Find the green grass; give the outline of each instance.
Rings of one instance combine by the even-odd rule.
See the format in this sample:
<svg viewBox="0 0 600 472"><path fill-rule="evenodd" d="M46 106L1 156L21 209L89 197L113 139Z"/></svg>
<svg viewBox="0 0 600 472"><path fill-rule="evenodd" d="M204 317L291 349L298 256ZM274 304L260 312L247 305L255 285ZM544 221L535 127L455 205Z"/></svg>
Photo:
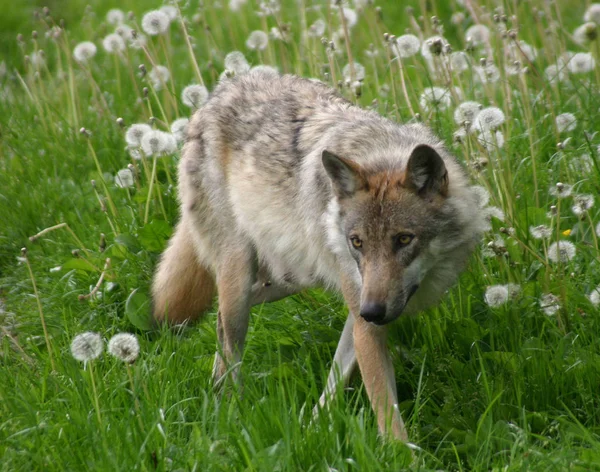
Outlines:
<svg viewBox="0 0 600 472"><path fill-rule="evenodd" d="M132 160L125 149L124 131L129 124L150 122L163 131L176 118L190 116L180 97L183 87L199 80L178 19L164 36L149 38L147 53L129 48L121 59L102 50L102 39L115 28L104 21L108 8L117 6L136 15L128 24L138 29L144 12L138 2L85 2L73 0L50 3L50 17L32 6L8 6L0 19L1 57L8 67L0 82L0 470L356 470L600 470L600 313L588 297L600 282L600 254L595 229L600 219L597 205L578 217L571 210L577 197L558 198L551 192L559 181L573 186L573 195L599 195L600 183L596 116L600 107L600 69L577 75L564 70L565 80L550 82L543 71L567 51L600 53L598 40L580 47L570 35L581 24L585 8L563 2L505 2L506 27L539 50L532 61L519 57L528 73L513 76L505 73L505 52L515 40L498 32L492 2L473 2L471 13L453 2L413 2L414 19L392 0L365 7L349 37L330 58L319 38L306 38L302 29L321 17L328 25L325 35L329 40L340 27L339 11L324 1L287 2L275 16L257 17L258 3L251 0L236 13L207 0L202 8L182 6L202 81L211 89L223 71L225 54L240 49L252 65L262 63L329 82L340 79L349 54L367 70L360 97L342 83L342 94L397 121L421 120L432 126L465 165L473 182L485 187L506 218L503 222L496 219L459 283L434 310L395 322L390 339L403 418L407 421L413 456L405 445L381 440L360 378L335 398L329 413L311 421L347 313L341 300L318 290L253 309L242 369L243 390L220 397L212 391L210 376L216 343L214 309L201 324L179 330L150 330L146 322L148 289L153 269L177 219L176 182L177 153L152 161ZM465 30L477 20L491 29L489 48L470 51L471 67L461 75L435 76L420 54L399 64L389 58L382 33L399 35L420 25L423 37L433 36L435 14L455 52L466 48ZM475 133L455 143L454 108L465 99L501 108L507 118L500 128L506 143L501 148L481 146ZM71 357L70 341L82 331L98 332L107 340L118 332L135 332L141 344L140 358L131 367L106 354L84 365ZM264 52L248 51L245 42L251 30L290 24L290 42L271 41ZM421 108L418 99L428 86L452 87L452 106ZM484 297L488 285L519 284L520 292L507 303L490 308ZM150 72L153 63L168 66L172 75L165 90L156 91L138 67L142 62ZM559 240L572 242L577 252L572 260L555 263L548 256L549 245ZM481 84L474 69L485 56L501 69L498 82ZM73 60L73 46L86 39L98 45L97 55L83 67ZM113 176L130 163L136 170L136 183L130 190L116 187ZM575 130L559 132L554 117L569 111L578 119ZM542 224L552 227L551 240L535 240L528 228ZM539 299L552 292L561 308L547 315ZM46 62L38 68L24 57L43 49ZM45 35L62 17L65 28L56 40ZM97 284L108 257L110 261L96 295L80 300ZM60 223L68 224L31 241L28 237ZM460 26L450 21L456 11L467 14ZM371 43L380 53L372 59L365 52ZM44 334L40 306L49 336Z"/></svg>

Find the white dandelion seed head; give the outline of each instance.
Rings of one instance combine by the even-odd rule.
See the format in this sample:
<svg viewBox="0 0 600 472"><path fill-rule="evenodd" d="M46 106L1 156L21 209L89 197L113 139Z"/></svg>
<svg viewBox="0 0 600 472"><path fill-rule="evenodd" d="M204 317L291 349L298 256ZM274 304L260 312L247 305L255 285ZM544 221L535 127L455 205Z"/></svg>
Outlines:
<svg viewBox="0 0 600 472"><path fill-rule="evenodd" d="M594 307L596 307L600 306L600 285L599 285L588 294L588 298L591 303Z"/></svg>
<svg viewBox="0 0 600 472"><path fill-rule="evenodd" d="M595 60L591 53L584 53L580 52L573 55L567 64L568 71L574 74L584 74L590 72L594 69L595 65Z"/></svg>
<svg viewBox="0 0 600 472"><path fill-rule="evenodd" d="M179 144L185 140L186 135L189 122L189 118L179 118L171 123L170 130L173 135Z"/></svg>
<svg viewBox="0 0 600 472"><path fill-rule="evenodd" d="M153 36L166 33L168 31L170 23L170 19L168 15L164 12L159 10L148 11L143 17L142 20L142 28L147 35Z"/></svg>
<svg viewBox="0 0 600 472"><path fill-rule="evenodd" d="M546 294L543 294L539 301L540 307L547 316L552 316L556 314L561 308L560 299L556 296L550 293Z"/></svg>
<svg viewBox="0 0 600 472"><path fill-rule="evenodd" d="M115 29L114 33L119 35L120 36L125 40L129 41L132 38L133 34L133 28L127 25L123 24L119 24Z"/></svg>
<svg viewBox="0 0 600 472"><path fill-rule="evenodd" d="M463 142L465 138L466 139L468 134L466 129L464 128L466 127L460 127L460 128L456 130L453 134L453 138L455 142Z"/></svg>
<svg viewBox="0 0 600 472"><path fill-rule="evenodd" d="M509 299L509 293L508 289L506 285L495 285L487 287L484 297L485 302L488 306L493 307L497 307L502 305L506 303Z"/></svg>
<svg viewBox="0 0 600 472"><path fill-rule="evenodd" d="M552 235L552 228L546 225L530 226L529 230L532 237L538 240L545 239L549 239Z"/></svg>
<svg viewBox="0 0 600 472"><path fill-rule="evenodd" d="M178 12L177 8L171 5L165 5L161 7L160 7L159 11L163 12L168 17L170 22L176 20L178 16Z"/></svg>
<svg viewBox="0 0 600 472"><path fill-rule="evenodd" d="M308 29L307 33L309 37L317 38L321 38L325 33L327 25L325 21L321 19L317 19Z"/></svg>
<svg viewBox="0 0 600 472"><path fill-rule="evenodd" d="M406 34L398 37L392 46L392 52L397 56L403 59L411 57L418 53L421 48L421 43L418 37L414 35L410 34Z"/></svg>
<svg viewBox="0 0 600 472"><path fill-rule="evenodd" d="M433 60L434 55L437 56L444 53L449 43L444 37L440 36L433 36L423 41L421 48L421 54L425 59L429 60ZM438 48L441 49L439 53L434 53ZM431 50L433 46L434 50Z"/></svg>
<svg viewBox="0 0 600 472"><path fill-rule="evenodd" d="M109 340L108 347L108 352L115 357L127 363L134 363L138 357L140 352L140 348L138 340L135 335L128 333L120 333L115 335Z"/></svg>
<svg viewBox="0 0 600 472"><path fill-rule="evenodd" d="M139 50L144 48L146 46L147 42L147 38L144 34L140 33L137 33L137 34L134 38L133 35L130 35L128 40L128 44L130 48Z"/></svg>
<svg viewBox="0 0 600 472"><path fill-rule="evenodd" d="M450 54L449 59L449 63L452 71L459 73L459 74L469 69L470 63L469 56L465 52L461 51L457 51Z"/></svg>
<svg viewBox="0 0 600 472"><path fill-rule="evenodd" d="M149 132L152 131L152 127L146 124L141 123L131 125L127 130L125 135L125 139L128 145L132 147L139 147L141 144L141 140L144 135Z"/></svg>
<svg viewBox="0 0 600 472"><path fill-rule="evenodd" d="M126 47L125 42L121 36L115 33L113 33L108 35L104 38L102 43L105 50L109 53L119 53L124 51Z"/></svg>
<svg viewBox="0 0 600 472"><path fill-rule="evenodd" d="M125 19L125 14L122 10L118 9L111 9L107 12L106 17L106 22L112 25L119 25L123 23Z"/></svg>
<svg viewBox="0 0 600 472"><path fill-rule="evenodd" d="M146 156L158 156L163 154L168 146L169 145L167 135L169 134L159 130L151 130L143 135L141 139L141 147L143 151Z"/></svg>
<svg viewBox="0 0 600 472"><path fill-rule="evenodd" d="M39 69L46 63L45 56L44 52L41 50L37 50L39 51L32 51L30 55L29 54L29 59L31 64L35 69Z"/></svg>
<svg viewBox="0 0 600 472"><path fill-rule="evenodd" d="M357 12L353 9L344 7L343 9L342 7L342 13L345 19L347 27L351 29L352 28L357 24L358 20L358 16Z"/></svg>
<svg viewBox="0 0 600 472"><path fill-rule="evenodd" d="M587 22L575 29L573 33L573 38L575 42L582 46L585 46L597 38L598 34L598 25L593 22Z"/></svg>
<svg viewBox="0 0 600 472"><path fill-rule="evenodd" d="M143 158L143 154L141 148L140 150L140 146L128 146L127 145L126 150L131 158L135 160L140 160Z"/></svg>
<svg viewBox="0 0 600 472"><path fill-rule="evenodd" d="M489 152L496 148L503 148L505 142L503 133L500 131L484 130L479 133L477 139L484 149Z"/></svg>
<svg viewBox="0 0 600 472"><path fill-rule="evenodd" d="M574 195L574 204L571 209L575 215L580 216L584 215L593 207L595 200L593 195L589 194L580 194L578 195Z"/></svg>
<svg viewBox="0 0 600 472"><path fill-rule="evenodd" d="M557 128L559 133L572 131L576 128L577 124L577 120L575 116L571 113L564 113L557 115L555 120Z"/></svg>
<svg viewBox="0 0 600 472"><path fill-rule="evenodd" d="M466 16L464 12L459 11L452 14L451 19L451 23L458 26L462 24L465 20Z"/></svg>
<svg viewBox="0 0 600 472"><path fill-rule="evenodd" d="M521 291L521 286L517 284L513 283L508 283L510 284L506 284L507 291L510 299L514 299L516 298L520 295Z"/></svg>
<svg viewBox="0 0 600 472"><path fill-rule="evenodd" d="M498 82L501 76L498 67L491 63L489 63L484 66L478 66L472 67L475 73L474 78L481 83L494 83Z"/></svg>
<svg viewBox="0 0 600 472"><path fill-rule="evenodd" d="M270 30L269 34L269 38L273 40L287 42L290 40L290 34L288 30L277 27L272 27Z"/></svg>
<svg viewBox="0 0 600 472"><path fill-rule="evenodd" d="M558 241L551 244L548 248L548 258L553 262L567 262L571 260L575 257L576 252L576 248L574 244L569 241Z"/></svg>
<svg viewBox="0 0 600 472"><path fill-rule="evenodd" d="M85 63L95 56L97 52L97 48L95 44L89 41L85 41L76 45L73 51L73 55L75 60L80 63Z"/></svg>
<svg viewBox="0 0 600 472"><path fill-rule="evenodd" d="M447 109L451 103L451 98L450 91L447 89L439 87L431 87L424 89L424 90L420 98L420 105L425 112L435 109L442 111Z"/></svg>
<svg viewBox="0 0 600 472"><path fill-rule="evenodd" d="M503 111L499 108L495 107L488 107L483 109L477 114L475 119L473 122L473 128L478 131L482 132L486 132L493 131L500 127L505 121L505 115Z"/></svg>
<svg viewBox="0 0 600 472"><path fill-rule="evenodd" d="M588 8L584 15L584 21L589 22L593 22L597 24L600 24L600 3L592 3Z"/></svg>
<svg viewBox="0 0 600 472"><path fill-rule="evenodd" d="M268 45L268 35L264 31L256 30L251 32L247 40L246 41L246 45L248 49L261 51L266 49Z"/></svg>
<svg viewBox="0 0 600 472"><path fill-rule="evenodd" d="M260 17L263 17L275 15L280 11L280 5L279 0L264 0L259 5L259 10L256 14Z"/></svg>
<svg viewBox="0 0 600 472"><path fill-rule="evenodd" d="M550 194L559 198L560 199L570 197L572 193L572 187L571 185L558 182L555 186L550 188Z"/></svg>
<svg viewBox="0 0 600 472"><path fill-rule="evenodd" d="M149 74L149 79L150 79L155 90L161 90L166 83L170 80L170 72L168 68L164 66L160 65L155 65Z"/></svg>
<svg viewBox="0 0 600 472"><path fill-rule="evenodd" d="M230 0L228 4L228 9L233 12L238 12L247 2L247 0Z"/></svg>
<svg viewBox="0 0 600 472"><path fill-rule="evenodd" d="M92 332L84 332L74 337L70 347L72 355L77 361L86 362L92 360L100 356L103 351L103 342L101 337L98 333Z"/></svg>
<svg viewBox="0 0 600 472"><path fill-rule="evenodd" d="M547 67L544 71L545 78L551 83L559 82L563 82L566 80L567 76L565 72L565 65L556 65L554 64Z"/></svg>
<svg viewBox="0 0 600 472"><path fill-rule="evenodd" d="M125 168L118 171L115 177L115 183L117 187L122 188L132 188L134 185L134 178L133 173L130 168Z"/></svg>
<svg viewBox="0 0 600 472"><path fill-rule="evenodd" d="M170 155L176 153L178 149L177 144L177 140L175 136L171 133L163 132L164 136L164 145L162 153L164 155Z"/></svg>
<svg viewBox="0 0 600 472"><path fill-rule="evenodd" d="M508 50L508 59L523 61L524 60L532 62L537 58L537 50L532 46L524 41L520 40L517 44L511 43Z"/></svg>
<svg viewBox="0 0 600 472"><path fill-rule="evenodd" d="M478 46L485 45L489 43L490 33L489 28L483 25L479 24L478 25L474 25L468 28L465 34L466 40L471 42L474 46Z"/></svg>
<svg viewBox="0 0 600 472"><path fill-rule="evenodd" d="M354 80L362 81L365 77L365 70L364 66L359 63L354 62L353 67L354 65ZM342 71L345 81L349 82L352 79L351 74L351 68L350 64L346 64Z"/></svg>
<svg viewBox="0 0 600 472"><path fill-rule="evenodd" d="M482 108L481 104L477 102L473 101L467 101L458 105L454 112L454 119L457 124L462 125L466 121L474 123L476 118L480 112Z"/></svg>
<svg viewBox="0 0 600 472"><path fill-rule="evenodd" d="M234 51L227 54L224 60L224 64L226 69L232 71L236 75L241 75L246 73L251 69L243 53L238 51Z"/></svg>
<svg viewBox="0 0 600 472"><path fill-rule="evenodd" d="M192 84L194 85L189 85L183 89L181 96L182 103L188 107L197 109L203 106L206 102L208 100L209 94L208 90L205 86L197 84Z"/></svg>

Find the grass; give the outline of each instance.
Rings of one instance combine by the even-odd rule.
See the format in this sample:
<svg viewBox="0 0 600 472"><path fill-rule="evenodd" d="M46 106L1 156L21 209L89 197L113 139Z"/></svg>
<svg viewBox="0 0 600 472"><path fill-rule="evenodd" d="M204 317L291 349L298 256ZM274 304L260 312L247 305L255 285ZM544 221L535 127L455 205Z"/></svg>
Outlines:
<svg viewBox="0 0 600 472"><path fill-rule="evenodd" d="M205 1L202 6L180 5L190 39L189 44L177 18L164 35L149 37L146 50L127 48L120 57L104 51L101 40L115 29L104 20L110 6L135 12L125 23L139 31L144 12L138 2L85 2L68 0L49 9L9 5L0 20L5 72L0 78L0 469L10 470L600 470L600 321L594 291L600 282L599 213L596 205L575 214L572 209L586 194L598 197L600 174L596 117L600 104L599 39L579 46L571 34L581 23L586 9L563 2L505 3L503 11L495 11L492 2L471 2L470 10L452 2L412 2L414 17L391 0L365 6L353 27L341 20L339 8L317 1L286 2L276 14L260 17L252 0L233 13L224 2ZM223 71L226 53L241 50L252 65L263 64L335 84L351 100L401 122L422 120L432 126L505 216L503 221L496 219L460 281L438 307L413 318L402 318L393 325L391 339L401 410L409 428L411 447L381 440L360 379L335 398L329 413L311 422L311 412L321 392L347 311L338 297L316 290L253 310L242 371L244 389L219 398L209 385L216 342L214 310L200 324L180 330L150 329L147 322L148 287L156 263L177 219L176 182L177 151L159 158L132 159L126 149L125 131L132 123L149 123L165 132L174 119L191 115L180 96L185 85L202 82L211 90ZM468 50L469 67L462 73L447 70L442 54L429 65L421 55L395 61L383 33L431 37L441 26L454 51ZM118 332L135 332L142 352L130 366L106 354L84 364L70 356L71 340L85 330L99 333L106 340ZM462 126L452 119L457 105L467 99L502 109L505 119L491 143L481 143L473 132L456 141L452 135ZM250 32L286 25L290 41L270 40L265 51L250 51L245 44ZM571 73L565 59L567 51L590 53L597 63L589 73ZM519 292L504 303L485 303L488 286L518 284ZM83 40L95 42L99 52L84 65L73 60L73 47ZM350 62L365 65L365 78L359 86L343 84L343 67ZM489 42L480 46L469 44L465 31L477 22L490 28ZM336 52L304 33L318 18L325 22L324 38L335 38ZM447 88L449 104L420 102L421 93L429 86ZM118 188L113 176L130 164L136 177L132 188ZM154 63L169 67L170 79L156 87L149 78ZM576 255L555 262L552 243L572 244ZM561 113L574 113L575 129L561 131L555 120ZM536 240L530 226L547 225L550 239ZM482 57L492 79L498 65L498 80L478 80ZM550 80L545 71L558 62L561 80ZM561 195L559 182L572 186L572 196ZM510 75L505 67L526 68L528 72ZM526 58L527 44L537 48L537 55ZM28 238L57 225L32 241ZM379 55L367 54L372 43Z"/></svg>

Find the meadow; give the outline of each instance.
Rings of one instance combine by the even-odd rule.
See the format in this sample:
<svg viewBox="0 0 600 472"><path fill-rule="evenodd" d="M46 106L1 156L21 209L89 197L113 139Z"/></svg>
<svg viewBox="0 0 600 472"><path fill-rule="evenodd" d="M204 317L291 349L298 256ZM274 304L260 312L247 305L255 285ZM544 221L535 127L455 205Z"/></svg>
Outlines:
<svg viewBox="0 0 600 472"><path fill-rule="evenodd" d="M596 121L600 110L600 5L587 2L462 0L439 1L211 0L163 4L159 2L59 0L6 4L0 17L0 470L190 470L194 471L491 470L600 470L600 211L595 203L600 189L600 138ZM216 305L198 325L155 329L149 321L149 288L153 270L178 218L176 168L188 118L218 82L262 66L317 79L336 87L347 99L399 122L423 122L431 126L466 169L472 182L484 188L492 207L489 229L458 283L435 309L394 322L390 337L401 411L409 429L408 445L382 439L359 377L336 397L327 412L312 421L312 409L320 395L347 312L339 296L318 289L253 309L242 368L243 388L219 397L212 388L211 373L216 343Z"/></svg>

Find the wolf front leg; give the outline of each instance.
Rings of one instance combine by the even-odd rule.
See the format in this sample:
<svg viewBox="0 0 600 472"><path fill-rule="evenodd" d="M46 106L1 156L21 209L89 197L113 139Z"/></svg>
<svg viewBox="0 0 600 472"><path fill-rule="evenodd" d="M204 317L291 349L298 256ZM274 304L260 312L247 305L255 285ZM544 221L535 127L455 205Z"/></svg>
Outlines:
<svg viewBox="0 0 600 472"><path fill-rule="evenodd" d="M386 343L387 335L387 329L370 323L357 316L353 329L354 346L361 374L371 403L377 418L379 431L383 435L389 435L406 442L408 438L406 429L398 408L396 386L393 367Z"/></svg>
<svg viewBox="0 0 600 472"><path fill-rule="evenodd" d="M217 384L221 382L226 374L230 371L232 379L237 383L240 363L243 351L244 343L248 328L252 286L255 278L255 268L254 255L251 249L234 247L229 249L226 259L220 262L217 272L218 305L217 334L219 345L215 358L213 370L213 381Z"/></svg>

